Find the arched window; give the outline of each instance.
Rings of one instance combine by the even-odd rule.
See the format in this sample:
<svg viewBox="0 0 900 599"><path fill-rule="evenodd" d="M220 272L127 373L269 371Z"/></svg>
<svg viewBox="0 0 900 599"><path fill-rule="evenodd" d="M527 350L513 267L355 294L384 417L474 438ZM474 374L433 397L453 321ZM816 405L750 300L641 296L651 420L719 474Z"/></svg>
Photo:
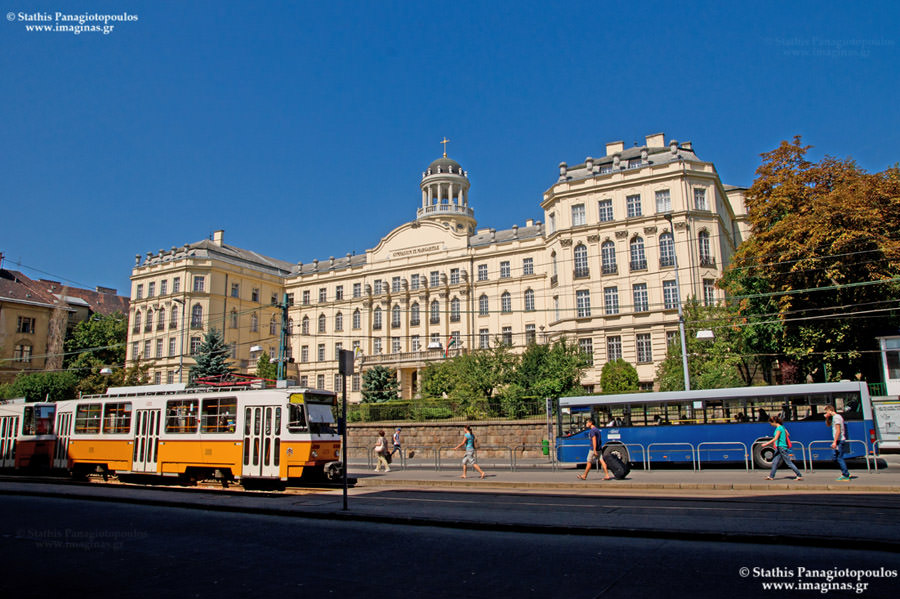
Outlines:
<svg viewBox="0 0 900 599"><path fill-rule="evenodd" d="M174 305L171 310L169 328L172 329L177 327L178 310Z"/></svg>
<svg viewBox="0 0 900 599"><path fill-rule="evenodd" d="M524 296L524 307L525 311L534 311L535 309L534 291L531 289L526 289Z"/></svg>
<svg viewBox="0 0 900 599"><path fill-rule="evenodd" d="M380 307L376 307L373 312L373 329L381 329L383 325L382 322L382 311Z"/></svg>
<svg viewBox="0 0 900 599"><path fill-rule="evenodd" d="M196 304L192 307L191 316L191 328L201 328L203 323L203 309L200 304Z"/></svg>
<svg viewBox="0 0 900 599"><path fill-rule="evenodd" d="M288 318L288 329L287 334L289 335L293 335L294 333L294 322L292 318Z"/></svg>
<svg viewBox="0 0 900 599"><path fill-rule="evenodd" d="M630 243L630 266L631 270L647 270L647 264L644 249L644 244L643 239L639 236L635 236Z"/></svg>
<svg viewBox="0 0 900 599"><path fill-rule="evenodd" d="M399 305L394 305L391 312L391 328L399 328L401 325L401 311Z"/></svg>
<svg viewBox="0 0 900 599"><path fill-rule="evenodd" d="M320 314L318 318L318 330L317 328L318 333L325 333L326 331L326 318L324 314Z"/></svg>
<svg viewBox="0 0 900 599"><path fill-rule="evenodd" d="M489 315L489 302L487 294L482 294L479 298L479 315Z"/></svg>
<svg viewBox="0 0 900 599"><path fill-rule="evenodd" d="M138 332L140 328L142 321L142 314L139 310L135 312L133 319L133 328L134 332Z"/></svg>
<svg viewBox="0 0 900 599"><path fill-rule="evenodd" d="M664 267L675 266L675 251L673 235L669 232L662 233L659 238L660 252L660 266Z"/></svg>
<svg viewBox="0 0 900 599"><path fill-rule="evenodd" d="M617 274L617 268L615 250L615 245L613 241L607 240L601 246L601 251L602 273L605 274Z"/></svg>
<svg viewBox="0 0 900 599"><path fill-rule="evenodd" d="M270 320L269 327L269 334L273 336L277 334L278 334L278 326L277 321L274 315L273 315Z"/></svg>
<svg viewBox="0 0 900 599"><path fill-rule="evenodd" d="M587 247L580 243L575 246L573 254L574 260L574 274L575 278L580 278L589 276L587 252Z"/></svg>
<svg viewBox="0 0 900 599"><path fill-rule="evenodd" d="M451 322L460 322L460 303L459 299L454 297L450 303L450 318Z"/></svg>
<svg viewBox="0 0 900 599"><path fill-rule="evenodd" d="M440 321L440 305L438 300L433 300L430 305L430 324L438 324Z"/></svg>
<svg viewBox="0 0 900 599"><path fill-rule="evenodd" d="M509 313L512 311L511 304L511 294L508 292L504 292L501 296L501 312L505 313Z"/></svg>
<svg viewBox="0 0 900 599"><path fill-rule="evenodd" d="M149 332L152 328L153 318L153 310L151 309L150 308L147 312L145 328L145 331Z"/></svg>
<svg viewBox="0 0 900 599"><path fill-rule="evenodd" d="M416 302L411 305L410 310L410 326L416 326L420 324L420 309L419 304Z"/></svg>
<svg viewBox="0 0 900 599"><path fill-rule="evenodd" d="M250 331L253 332L258 332L258 316L256 313L252 313L250 319Z"/></svg>
<svg viewBox="0 0 900 599"><path fill-rule="evenodd" d="M334 330L337 331L343 331L343 317L341 312L338 312L335 316L335 321Z"/></svg>
<svg viewBox="0 0 900 599"><path fill-rule="evenodd" d="M352 329L357 330L361 328L361 314L359 309L355 309L352 315Z"/></svg>
<svg viewBox="0 0 900 599"><path fill-rule="evenodd" d="M552 276L557 276L558 273L557 268L557 256L555 251L551 253L551 272Z"/></svg>
<svg viewBox="0 0 900 599"><path fill-rule="evenodd" d="M308 316L303 316L301 323L301 335L309 335L310 321Z"/></svg>
<svg viewBox="0 0 900 599"><path fill-rule="evenodd" d="M698 234L698 246L700 262L701 266L713 266L713 264L710 248L710 237L708 231L700 231Z"/></svg>
<svg viewBox="0 0 900 599"><path fill-rule="evenodd" d="M165 324L165 308L160 308L157 312L156 318L157 320L157 330L163 329Z"/></svg>

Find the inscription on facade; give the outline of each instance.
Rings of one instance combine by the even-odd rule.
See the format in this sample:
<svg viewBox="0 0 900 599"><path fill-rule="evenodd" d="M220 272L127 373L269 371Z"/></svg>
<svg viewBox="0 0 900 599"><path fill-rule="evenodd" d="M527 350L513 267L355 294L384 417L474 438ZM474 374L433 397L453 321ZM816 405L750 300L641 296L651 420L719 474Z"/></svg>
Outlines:
<svg viewBox="0 0 900 599"><path fill-rule="evenodd" d="M439 251L443 249L443 244L439 243L422 246L392 251L392 256L397 258L415 256Z"/></svg>

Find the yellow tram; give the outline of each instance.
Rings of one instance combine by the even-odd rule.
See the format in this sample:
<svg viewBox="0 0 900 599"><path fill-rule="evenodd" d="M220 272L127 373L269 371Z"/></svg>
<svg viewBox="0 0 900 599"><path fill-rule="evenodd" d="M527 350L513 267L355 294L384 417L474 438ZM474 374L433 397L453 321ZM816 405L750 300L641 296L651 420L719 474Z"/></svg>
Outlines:
<svg viewBox="0 0 900 599"><path fill-rule="evenodd" d="M103 395L92 395L57 403L56 422L57 441L53 457L53 468L66 468L79 477L90 473L177 476L189 479L254 480L281 480L323 475L333 478L340 472L340 437L336 428L332 408L336 403L336 393L299 387L260 389L228 387L187 389L182 385L111 388Z"/></svg>

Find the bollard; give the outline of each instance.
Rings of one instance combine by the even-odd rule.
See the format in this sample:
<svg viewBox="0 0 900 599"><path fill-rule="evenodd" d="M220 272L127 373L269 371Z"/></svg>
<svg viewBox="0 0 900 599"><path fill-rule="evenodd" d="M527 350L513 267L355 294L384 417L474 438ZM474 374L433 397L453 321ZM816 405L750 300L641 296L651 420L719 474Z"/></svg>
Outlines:
<svg viewBox="0 0 900 599"><path fill-rule="evenodd" d="M548 457L550 453L550 449L549 440L545 439L543 439L541 443L543 456L544 455Z"/></svg>

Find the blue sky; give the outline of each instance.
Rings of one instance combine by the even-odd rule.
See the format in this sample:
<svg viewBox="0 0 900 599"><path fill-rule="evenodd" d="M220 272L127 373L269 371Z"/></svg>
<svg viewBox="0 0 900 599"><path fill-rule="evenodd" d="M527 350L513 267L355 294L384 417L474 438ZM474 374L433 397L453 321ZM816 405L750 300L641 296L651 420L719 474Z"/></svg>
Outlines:
<svg viewBox="0 0 900 599"><path fill-rule="evenodd" d="M852 157L866 170L879 171L897 162L900 145L898 2L646 2L619 6L594 2L92 2L3 0L7 18L0 22L0 115L0 248L6 267L87 287L103 284L127 293L134 255L200 240L223 228L228 243L294 262L365 251L393 228L416 217L421 171L442 152L441 137L451 138L447 153L470 172L470 202L481 227L505 228L541 217L540 197L556 180L559 162L580 163L587 156L603 156L607 141L641 142L648 133L665 132L666 139L691 140L700 158L713 161L725 184L750 185L761 153L798 134L815 147L810 155ZM19 12L136 14L139 20L117 24L111 33L28 32Z"/></svg>

